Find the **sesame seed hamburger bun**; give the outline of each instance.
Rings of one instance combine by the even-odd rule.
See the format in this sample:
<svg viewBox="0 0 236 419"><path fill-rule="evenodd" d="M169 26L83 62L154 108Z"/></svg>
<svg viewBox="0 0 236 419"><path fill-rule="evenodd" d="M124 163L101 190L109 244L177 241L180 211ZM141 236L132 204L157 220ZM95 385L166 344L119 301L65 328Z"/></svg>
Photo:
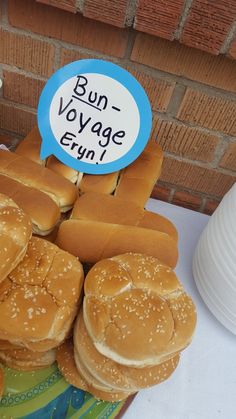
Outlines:
<svg viewBox="0 0 236 419"><path fill-rule="evenodd" d="M155 258L139 254L128 253L98 262L89 272L86 278L84 287L85 295L83 306L83 317L89 335L98 351L107 357L120 364L136 367L144 367L158 364L172 357L190 343L195 328L196 320L195 307L191 299L184 291L174 272L168 267Z"/></svg>
<svg viewBox="0 0 236 419"><path fill-rule="evenodd" d="M34 350L44 351L59 345L65 339L69 332L78 309L83 282L83 268L79 261L74 257L68 253L61 250L55 245L45 240L34 237L30 240L26 255L23 260L9 275L0 285L0 339L7 340L15 345L22 346L32 349L31 345L37 344L42 348L33 347ZM46 347L42 344L46 341Z"/></svg>
<svg viewBox="0 0 236 419"><path fill-rule="evenodd" d="M0 194L0 283L4 280L11 271L15 268L25 255L30 238L32 234L32 226L29 217L19 208L17 206L14 201L2 194Z"/></svg>
<svg viewBox="0 0 236 419"><path fill-rule="evenodd" d="M160 383L169 377L177 367L179 359L179 354L167 361L155 366L142 368L138 368L128 367L117 363L98 352L88 334L84 323L82 309L77 318L74 329L74 336L75 358L79 363L79 359L81 360L89 373L94 377L94 380L98 381L104 385L104 386L111 387L117 391L124 391L135 392L143 388L146 388Z"/></svg>
<svg viewBox="0 0 236 419"><path fill-rule="evenodd" d="M55 350L51 350L46 352L32 352L24 348L20 349L16 349L11 351L0 351L0 361L8 367L19 370L27 371L31 371L37 369L45 368L51 365L55 362L56 356Z"/></svg>
<svg viewBox="0 0 236 419"><path fill-rule="evenodd" d="M71 340L66 340L62 345L57 348L57 353L56 357L59 369L61 373L65 379L68 383L74 386L90 393L97 399L111 402L115 402L126 398L131 394L124 392L117 392L113 391L107 392L99 390L88 384L81 375L75 363L74 354L74 349L73 344Z"/></svg>

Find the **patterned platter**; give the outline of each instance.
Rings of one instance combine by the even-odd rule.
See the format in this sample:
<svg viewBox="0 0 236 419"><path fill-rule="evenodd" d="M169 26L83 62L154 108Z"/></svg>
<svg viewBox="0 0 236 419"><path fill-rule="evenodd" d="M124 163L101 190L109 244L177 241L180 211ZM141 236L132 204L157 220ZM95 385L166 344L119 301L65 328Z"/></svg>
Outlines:
<svg viewBox="0 0 236 419"><path fill-rule="evenodd" d="M51 367L33 372L21 372L8 368L4 367L5 377L5 389L4 394L0 402L0 419L65 419L69 418L74 419L83 418L100 419L115 418L120 411L125 402L119 402L111 403L97 400L91 395L68 384L61 375L55 363Z"/></svg>

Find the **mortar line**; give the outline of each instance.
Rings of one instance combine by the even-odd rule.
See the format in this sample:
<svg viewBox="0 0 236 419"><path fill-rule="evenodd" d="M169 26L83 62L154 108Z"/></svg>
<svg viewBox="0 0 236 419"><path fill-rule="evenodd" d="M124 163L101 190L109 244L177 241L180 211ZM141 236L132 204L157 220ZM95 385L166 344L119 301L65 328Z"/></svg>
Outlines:
<svg viewBox="0 0 236 419"><path fill-rule="evenodd" d="M53 65L53 70L54 72L58 69L60 68L61 50L61 49L60 45L57 45L55 48L54 60Z"/></svg>
<svg viewBox="0 0 236 419"><path fill-rule="evenodd" d="M2 23L8 25L8 7L7 0L2 0Z"/></svg>
<svg viewBox="0 0 236 419"><path fill-rule="evenodd" d="M200 206L199 211L200 212L202 213L204 210L206 206L207 199L204 197L202 197L202 202Z"/></svg>
<svg viewBox="0 0 236 419"><path fill-rule="evenodd" d="M130 59L131 54L133 49L133 47L135 40L136 34L134 30L130 29L129 31L129 35L127 44L125 53L124 58L125 59Z"/></svg>
<svg viewBox="0 0 236 419"><path fill-rule="evenodd" d="M76 4L77 12L78 12L82 14L83 14L85 2L85 0L76 0Z"/></svg>
<svg viewBox="0 0 236 419"><path fill-rule="evenodd" d="M236 20L232 25L229 31L221 48L220 52L221 54L225 54L228 50L230 46L230 45L234 38L236 34Z"/></svg>
<svg viewBox="0 0 236 419"><path fill-rule="evenodd" d="M126 7L125 22L125 26L129 27L133 27L133 26L135 23L135 18L138 5L138 0L128 0L127 3Z"/></svg>
<svg viewBox="0 0 236 419"><path fill-rule="evenodd" d="M46 82L48 78L45 77L32 72L21 69L20 68L13 65L5 64L6 63L1 63L1 64L3 71L7 71L13 73L19 74L26 77L33 78L33 79L41 81Z"/></svg>
<svg viewBox="0 0 236 419"><path fill-rule="evenodd" d="M174 39L179 40L180 40L183 30L185 24L191 8L193 1L194 0L185 0L180 17L180 20L177 28L174 33Z"/></svg>
<svg viewBox="0 0 236 419"><path fill-rule="evenodd" d="M2 97L1 99L0 97L0 104L6 105L7 106L11 106L11 108L14 104L14 108L22 110L30 113L34 115L38 114L37 113L37 109L29 106L29 105L18 103Z"/></svg>

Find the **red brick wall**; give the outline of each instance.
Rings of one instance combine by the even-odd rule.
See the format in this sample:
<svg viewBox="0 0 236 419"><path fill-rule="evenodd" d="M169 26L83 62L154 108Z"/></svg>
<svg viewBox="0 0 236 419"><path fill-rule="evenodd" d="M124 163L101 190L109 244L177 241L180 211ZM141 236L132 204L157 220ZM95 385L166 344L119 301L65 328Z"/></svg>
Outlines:
<svg viewBox="0 0 236 419"><path fill-rule="evenodd" d="M57 68L71 61L86 57L103 58L117 63L130 71L141 82L149 97L153 112L153 123L152 136L157 137L165 152L165 158L161 178L153 192L154 197L208 213L213 211L222 197L236 180L236 59L236 27L235 23L236 1L177 0L170 2L149 0L117 0L113 2L105 0L87 0L83 1L65 0L0 0L0 76L3 80L3 87L0 92L0 141L12 146L25 136L35 123L38 98L47 79Z"/></svg>

